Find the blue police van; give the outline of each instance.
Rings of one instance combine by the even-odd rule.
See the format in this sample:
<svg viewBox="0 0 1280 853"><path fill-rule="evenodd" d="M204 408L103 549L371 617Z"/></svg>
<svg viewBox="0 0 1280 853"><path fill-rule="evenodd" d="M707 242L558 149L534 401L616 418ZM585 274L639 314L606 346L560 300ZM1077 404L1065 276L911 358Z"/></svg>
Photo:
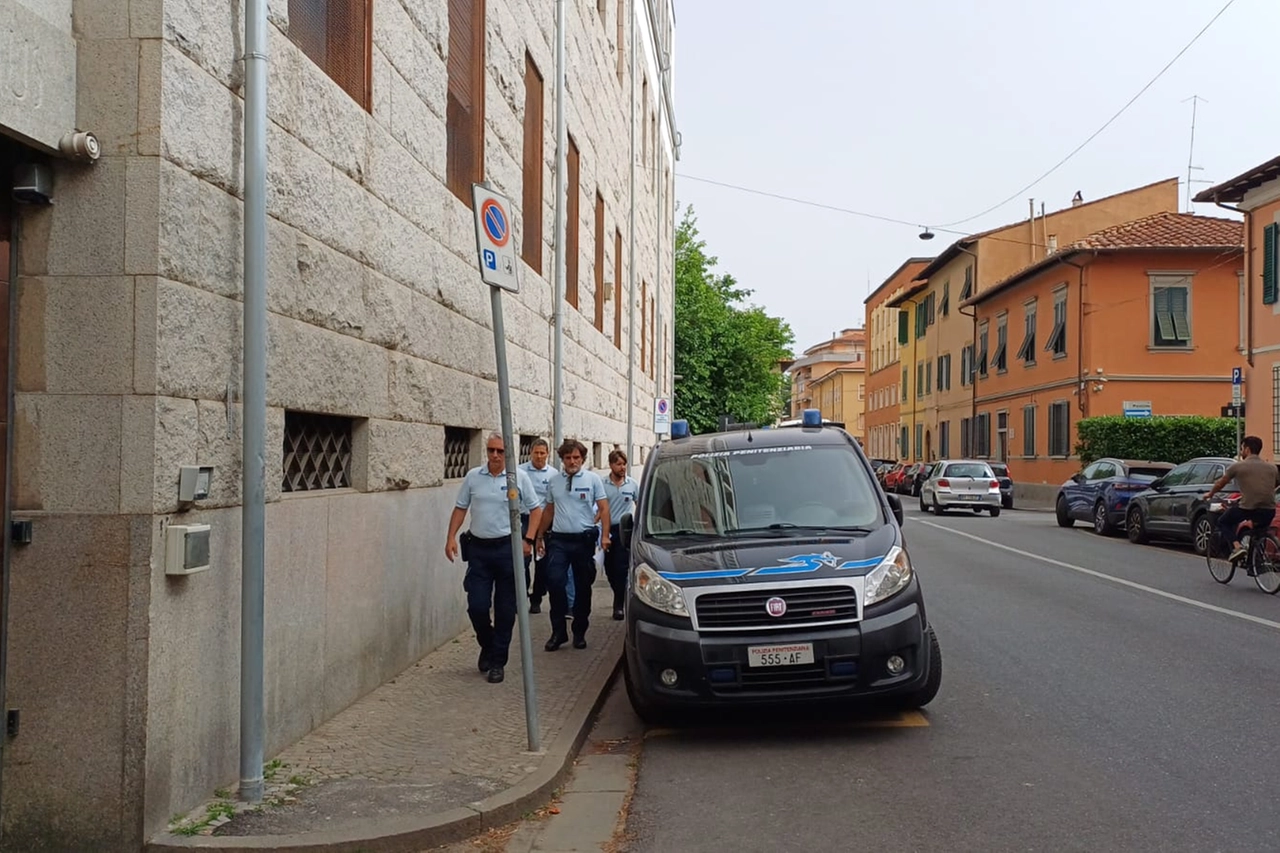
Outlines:
<svg viewBox="0 0 1280 853"><path fill-rule="evenodd" d="M903 709L923 707L935 697L941 684L942 656L902 534L902 508L898 497L884 494L857 442L842 428L824 424L817 410L807 410L799 425L773 429L740 427L694 437L683 420L672 423L672 439L656 446L645 466L635 513L622 523L633 555L625 611L625 684L633 709L646 721L671 720L673 711L724 706L838 700L880 700Z"/></svg>

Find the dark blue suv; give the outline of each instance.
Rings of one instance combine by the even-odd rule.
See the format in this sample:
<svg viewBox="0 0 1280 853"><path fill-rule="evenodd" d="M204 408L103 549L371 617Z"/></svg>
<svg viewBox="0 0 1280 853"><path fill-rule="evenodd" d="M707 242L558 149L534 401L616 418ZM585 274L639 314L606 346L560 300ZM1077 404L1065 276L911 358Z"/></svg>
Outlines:
<svg viewBox="0 0 1280 853"><path fill-rule="evenodd" d="M633 554L626 603L625 683L632 706L645 721L669 719L671 710L838 699L885 700L902 708L919 708L933 700L941 684L941 654L901 532L901 503L878 488L869 463L852 437L841 428L821 425L812 410L799 425L777 429L740 429L691 437L682 421L672 424L672 440L658 444L645 465L636 512L622 527Z"/></svg>
<svg viewBox="0 0 1280 853"><path fill-rule="evenodd" d="M1167 474L1175 466L1162 462L1126 460L1109 457L1095 460L1061 486L1056 502L1056 515L1059 526L1071 527L1076 520L1091 521L1097 535L1110 535L1124 528L1129 499L1150 487L1153 482Z"/></svg>

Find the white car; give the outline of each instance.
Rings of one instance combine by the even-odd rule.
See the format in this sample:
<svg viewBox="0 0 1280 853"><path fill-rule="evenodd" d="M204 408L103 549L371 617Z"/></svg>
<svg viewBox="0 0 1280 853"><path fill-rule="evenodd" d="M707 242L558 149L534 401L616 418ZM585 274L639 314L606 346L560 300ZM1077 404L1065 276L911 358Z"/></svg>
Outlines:
<svg viewBox="0 0 1280 853"><path fill-rule="evenodd" d="M995 518L1001 513L1002 499L999 481L989 464L981 460L943 460L935 464L920 490L920 508L922 512L932 511L939 515L951 509L970 510L976 514L986 510Z"/></svg>

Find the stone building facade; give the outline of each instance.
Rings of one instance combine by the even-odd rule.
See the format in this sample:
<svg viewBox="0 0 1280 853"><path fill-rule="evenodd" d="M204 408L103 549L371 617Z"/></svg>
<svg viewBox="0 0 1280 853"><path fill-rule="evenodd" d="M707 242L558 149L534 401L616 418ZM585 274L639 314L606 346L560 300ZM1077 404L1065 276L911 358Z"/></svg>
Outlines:
<svg viewBox="0 0 1280 853"><path fill-rule="evenodd" d="M0 111L0 181L33 164L52 177L53 204L11 204L6 183L0 224L17 223L0 247L14 260L12 453L7 456L12 518L29 523L30 544L6 544L4 707L20 710L20 730L5 743L1 804L6 849L135 850L169 818L238 778L243 160L243 4L175 0L73 0L57 17L75 37L73 121L102 144L97 162L78 162L21 132ZM554 4L520 0L271 0L269 45L266 642L267 756L271 756L465 627L460 566L440 556L458 477L481 460L482 435L499 424L489 296L477 272L469 182L486 179L514 202L522 289L504 300L515 427L522 445L552 430L555 199ZM672 0L596 0L567 4L568 250L564 346L564 434L587 442L597 466L633 425L636 463L653 443L653 398L670 392L674 157L679 149L672 111ZM165 548L175 525L210 524L210 569L186 577L165 574ZM213 466L209 497L190 505L178 503L179 466ZM633 410L627 400L629 360L635 360Z"/></svg>

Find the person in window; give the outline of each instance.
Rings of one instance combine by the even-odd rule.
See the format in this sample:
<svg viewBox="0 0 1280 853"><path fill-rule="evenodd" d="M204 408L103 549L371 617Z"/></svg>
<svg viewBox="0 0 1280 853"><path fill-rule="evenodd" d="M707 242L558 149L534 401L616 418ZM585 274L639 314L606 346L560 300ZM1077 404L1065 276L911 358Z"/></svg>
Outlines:
<svg viewBox="0 0 1280 853"><path fill-rule="evenodd" d="M557 450L562 463L562 473L552 479L538 529L537 546L539 555L546 554L548 561L547 577L552 635L545 645L546 651L555 651L568 640L566 621L568 615L567 578L572 571L576 593L573 609L573 647L580 650L587 647L585 636L588 629L592 600L591 587L596 575L595 550L597 541L607 553L611 540L608 530L600 531L595 522L598 512L600 519L611 518L603 481L596 473L582 469L586 456L586 447L578 440L568 439Z"/></svg>
<svg viewBox="0 0 1280 853"><path fill-rule="evenodd" d="M613 593L613 619L620 621L624 618L624 604L630 555L629 548L623 543L620 527L623 517L633 511L638 490L638 483L628 475L628 460L624 451L615 448L609 455L610 474L604 483L610 516L610 546L604 550L604 563L605 573Z"/></svg>
<svg viewBox="0 0 1280 853"><path fill-rule="evenodd" d="M470 509L470 529L464 536L462 556L467 563L463 584L467 597L467 608L480 650L477 665L491 683L502 683L516 614L516 582L511 545L511 518L507 489L504 439L494 431L486 440L487 464L471 469L464 478L450 518L444 554L451 563L458 555L458 533ZM524 471L517 470L517 487L521 510L529 515L531 528L537 529L541 521L542 505L532 481ZM533 538L525 537L523 548L526 557L532 553Z"/></svg>
<svg viewBox="0 0 1280 853"><path fill-rule="evenodd" d="M1275 464L1263 460L1260 454L1264 443L1258 436L1245 436L1240 447L1241 459L1230 466L1205 495L1206 502L1230 482L1235 481L1241 496L1239 502L1222 513L1218 521L1219 536L1222 543L1232 542L1232 549L1228 559L1234 561L1245 555L1246 550L1239 541L1236 531L1242 521L1251 521L1254 530L1263 531L1269 527L1276 514L1276 492L1280 475Z"/></svg>

